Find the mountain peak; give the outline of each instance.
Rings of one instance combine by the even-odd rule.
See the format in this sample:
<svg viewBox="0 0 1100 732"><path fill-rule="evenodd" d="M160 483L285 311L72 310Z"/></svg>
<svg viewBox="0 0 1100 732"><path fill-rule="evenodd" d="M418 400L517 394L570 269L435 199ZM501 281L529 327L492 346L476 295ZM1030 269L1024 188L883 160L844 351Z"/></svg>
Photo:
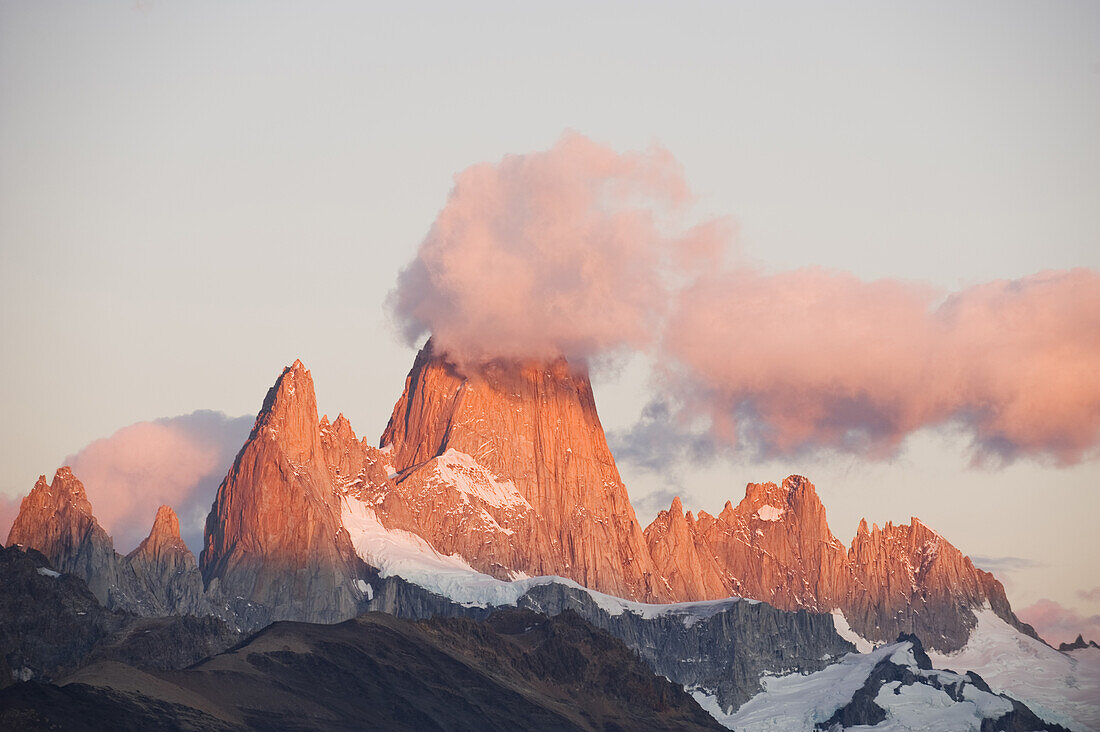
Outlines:
<svg viewBox="0 0 1100 732"><path fill-rule="evenodd" d="M52 482L47 483L45 475L40 475L30 493L22 500L19 513L9 532L8 544L17 543L38 548L35 541L40 538L45 524L54 516L71 514L74 509L77 515L95 521L83 484L73 474L70 467L64 466L56 471Z"/></svg>
<svg viewBox="0 0 1100 732"><path fill-rule="evenodd" d="M180 538L178 515L170 506L166 505L161 505L158 509L150 535L165 538Z"/></svg>
<svg viewBox="0 0 1100 732"><path fill-rule="evenodd" d="M643 535L612 456L599 419L589 377L562 358L529 361L498 359L479 364L456 364L429 341L418 354L379 444L393 449L389 456L400 483L420 480L412 475L422 468L428 470L451 449L470 458L500 482L508 481L536 515L529 540L498 538L498 556L506 557L506 570L537 574L558 574L595 589L633 599L665 599L667 592L653 565ZM452 540L441 534L426 537L436 547ZM394 528L417 529L411 524Z"/></svg>
<svg viewBox="0 0 1100 732"><path fill-rule="evenodd" d="M164 551L181 551L191 553L180 537L178 516L170 506L163 505L159 507L149 534L129 556L131 558L140 554L146 554L159 557Z"/></svg>
<svg viewBox="0 0 1100 732"><path fill-rule="evenodd" d="M312 376L298 360L292 366L285 368L267 394L251 434L220 487L207 520L200 566L208 589L219 583L213 595L239 596L269 608L296 606L299 617L322 623L344 618L356 604L351 582L357 567L347 533L340 528L339 505L325 456Z"/></svg>
<svg viewBox="0 0 1100 732"><path fill-rule="evenodd" d="M293 459L300 461L312 457L319 450L319 434L315 391L311 373L298 359L293 365L286 367L268 392L256 420L250 440L262 435L279 442Z"/></svg>
<svg viewBox="0 0 1100 732"><path fill-rule="evenodd" d="M805 477L797 474L792 474L783 480L782 487L789 492L804 491L816 494L815 486Z"/></svg>
<svg viewBox="0 0 1100 732"><path fill-rule="evenodd" d="M681 499L679 496L675 496L671 503L670 509L670 513L679 516L683 516L683 508Z"/></svg>

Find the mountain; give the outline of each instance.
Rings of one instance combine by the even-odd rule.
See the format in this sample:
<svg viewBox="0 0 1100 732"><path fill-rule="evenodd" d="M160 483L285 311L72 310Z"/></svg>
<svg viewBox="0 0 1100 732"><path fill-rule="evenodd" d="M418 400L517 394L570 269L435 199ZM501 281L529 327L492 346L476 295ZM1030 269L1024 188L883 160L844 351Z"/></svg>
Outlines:
<svg viewBox="0 0 1100 732"><path fill-rule="evenodd" d="M708 599L733 595L759 599L786 610L840 611L851 629L869 641L886 642L902 633L915 633L932 649L950 651L962 648L976 622L975 610L987 606L1021 632L1034 636L1034 631L1013 615L1002 585L991 575L978 569L959 550L914 517L910 524L868 528L862 520L851 547L846 550L830 531L823 506L812 483L801 476L790 476L781 483L750 484L737 507L728 502L717 518L701 511L697 517L684 512L678 498L646 528L645 535L652 555L679 599Z"/></svg>
<svg viewBox="0 0 1100 732"><path fill-rule="evenodd" d="M137 566L114 550L113 541L96 519L82 483L75 477L68 466L56 470L53 481L47 484L44 476L40 476L32 490L23 500L6 542L7 546L20 546L41 552L57 571L72 574L83 580L98 600L107 607L146 616L181 613L203 608L202 600L182 590L189 580L185 575L173 581L179 589L168 590L164 584L169 578L159 560L149 562L145 553L135 552L133 556ZM194 559L181 541L176 553L187 553L193 565ZM181 555L173 560L173 566L185 562ZM178 521L175 529L178 540Z"/></svg>
<svg viewBox="0 0 1100 732"><path fill-rule="evenodd" d="M235 612L244 616L262 616L266 622L290 618L315 622L336 622L355 615L362 595L356 584L362 566L341 524L339 496L335 493L322 444L312 377L299 360L285 370L268 392L251 433L218 490L206 524L205 545L200 556L200 568L210 596L225 606L238 605ZM239 607L238 598L248 607Z"/></svg>
<svg viewBox="0 0 1100 732"><path fill-rule="evenodd" d="M104 631L91 644L112 659L106 648L136 648L139 660L156 643L193 647L194 638L164 616L212 614L228 622L233 633L257 631L279 620L337 623L371 611L412 619L450 617L482 622L500 608L520 608L554 616L570 611L625 643L654 671L691 689L720 719L771 688L770 676L819 674L839 664L848 652L913 632L931 652L963 654L996 692L1007 692L1050 720L1092 719L1071 701L1100 689L1100 678L1063 673L1042 689L975 649L991 617L1000 625L999 655L1033 647L1047 667L1065 670L1014 616L1000 584L922 522L869 528L864 520L849 548L832 535L816 488L804 477L747 485L744 498L717 514L685 512L679 497L644 530L640 528L604 438L587 376L562 360L546 363L494 362L460 369L429 342L418 356L379 444L358 436L345 416L319 418L311 373L298 361L283 370L267 394L253 428L214 498L198 563L179 538L178 521L170 507L161 507L146 540L126 558L119 555L95 518L81 483L64 467L49 485L42 477L24 501L8 542L43 551L47 562L84 580L106 609L156 617L167 625ZM14 677L45 678L48 662L9 668ZM196 725L242 723L194 716ZM853 709L849 719L872 719Z"/></svg>
<svg viewBox="0 0 1100 732"><path fill-rule="evenodd" d="M907 728L1060 729L1035 717L1030 707L991 689L978 675L933 670L915 637L865 654L849 654L832 632L829 616L779 611L764 603L733 599L704 603L656 606L633 603L558 583L531 583L512 609L495 610L437 603L428 622L412 623L374 612L336 626L278 622L225 652L238 636L217 618L141 618L104 610L80 579L52 571L42 554L13 547L0 551L0 667L0 727L21 729L150 728L440 728L671 729L715 728L682 690L661 677L685 678L695 699L727 726L739 729L818 728ZM425 591L394 577L381 580L372 602L391 610L420 592L424 610ZM594 625L633 641L640 658ZM725 705L720 699L732 693L739 701ZM526 608L545 607L552 619Z"/></svg>
<svg viewBox="0 0 1100 732"><path fill-rule="evenodd" d="M181 539L178 518L171 507L164 505L159 508L148 536L126 558L140 584L146 588L155 605L150 615L209 615L211 611L204 594L203 581L193 554Z"/></svg>
<svg viewBox="0 0 1100 732"><path fill-rule="evenodd" d="M991 609L985 608L976 611L977 621L962 649L948 653L930 651L929 655L936 668L966 669L978 673L990 686L1019 700L1045 719L1075 730L1100 730L1100 648L1090 647L1062 653L1039 640L1021 633Z"/></svg>
<svg viewBox="0 0 1100 732"><path fill-rule="evenodd" d="M1073 642L1064 642L1059 644L1058 650L1062 652L1068 652L1090 648L1100 648L1100 646L1093 640L1085 641L1082 634L1079 634Z"/></svg>
<svg viewBox="0 0 1100 732"><path fill-rule="evenodd" d="M418 354L381 440L395 470L398 492L379 516L387 527L415 531L440 551L458 550L475 568L493 574L560 575L599 591L637 600L669 600L672 596L651 559L646 542L609 449L597 412L588 375L561 359L550 362L491 361L482 365L459 367L429 341ZM466 539L455 538L453 523L420 520L426 513L435 517L441 513L463 514L460 523L470 529ZM445 483L456 488L442 501L434 489Z"/></svg>
<svg viewBox="0 0 1100 732"><path fill-rule="evenodd" d="M123 611L106 609L78 576L54 570L44 555L34 550L13 546L0 549L0 664L0 687L27 680L58 680L90 663L103 660L121 661L139 668L160 669L182 668L233 645L241 638L225 622L212 616L198 617L192 616L140 617Z"/></svg>
<svg viewBox="0 0 1100 732"><path fill-rule="evenodd" d="M334 626L283 622L270 625L239 646L182 671L144 672L119 664L97 664L74 675L62 686L29 683L0 693L0 727L16 723L25 728L82 728L89 721L114 728L282 729L504 730L523 729L588 730L717 730L722 728L679 687L652 672L621 642L568 612L553 618L515 609L496 613L481 623L456 618L412 622L373 612Z"/></svg>
<svg viewBox="0 0 1100 732"><path fill-rule="evenodd" d="M33 548L42 553L58 571L74 574L84 579L100 602L109 605L131 604L136 583L127 573L114 550L112 540L95 519L83 485L66 466L57 470L51 483L47 484L45 476L40 476L31 491L22 501L19 512L9 532L7 544Z"/></svg>
<svg viewBox="0 0 1100 732"><path fill-rule="evenodd" d="M977 674L935 669L917 637L903 634L895 643L884 645L867 654L853 654L814 674L789 674L769 679L766 690L729 715L716 708L704 694L694 696L728 728L746 732L770 730L838 730L853 727L863 730L1030 730L1065 731L1066 727L1044 720L1027 705L1007 695L997 693Z"/></svg>

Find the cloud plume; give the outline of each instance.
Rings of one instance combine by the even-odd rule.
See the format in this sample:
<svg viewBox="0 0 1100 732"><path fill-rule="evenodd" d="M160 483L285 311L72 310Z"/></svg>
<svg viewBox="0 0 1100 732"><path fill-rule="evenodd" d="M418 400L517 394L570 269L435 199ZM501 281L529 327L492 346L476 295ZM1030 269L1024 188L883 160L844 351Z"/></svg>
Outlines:
<svg viewBox="0 0 1100 732"><path fill-rule="evenodd" d="M163 504L171 505L179 516L182 538L194 551L202 546L202 527L218 486L248 434L254 421L252 417L230 418L220 412L202 410L186 415L141 422L120 429L111 436L94 441L65 461L84 484L96 518L112 536L117 550L125 554L147 535L158 507Z"/></svg>
<svg viewBox="0 0 1100 732"><path fill-rule="evenodd" d="M497 164L476 164L458 174L449 198L390 297L390 305L409 343L430 332L440 347L462 361L502 357L547 357L563 354L572 359L588 359L621 349L642 349L652 345L668 302L671 279L715 261L728 237L724 220L713 221L689 228L681 223L691 196L678 163L663 149L621 154L574 133L566 133L550 151L507 156Z"/></svg>
<svg viewBox="0 0 1100 732"><path fill-rule="evenodd" d="M1013 281L994 281L946 295L924 286L894 280L864 281L845 273L810 268L770 276L744 269L701 278L679 293L663 339L667 384L688 414L705 416L708 433L721 443L770 455L790 455L813 449L839 450L875 457L890 456L908 434L925 427L955 425L971 434L976 460L1008 461L1023 455L1040 456L1068 465L1095 451L1100 430L1100 275L1087 269L1041 273Z"/></svg>
<svg viewBox="0 0 1100 732"><path fill-rule="evenodd" d="M925 428L956 429L971 441L974 463L1000 464L1026 456L1067 465L1096 456L1100 433L1100 273L1085 269L1042 272L1015 280L998 280L948 293L925 284L888 279L865 281L851 274L815 268L768 274L743 263L731 265L731 224L724 218L689 227L686 214L693 199L680 166L666 150L619 153L571 132L546 152L505 156L499 163L474 165L458 174L449 198L389 298L390 308L410 344L429 333L458 361L564 356L580 362L633 350L649 352L657 364L657 392L638 425L613 437L622 458L666 464L671 454L699 460L724 451L763 459L835 451L882 459L895 455L908 435Z"/></svg>

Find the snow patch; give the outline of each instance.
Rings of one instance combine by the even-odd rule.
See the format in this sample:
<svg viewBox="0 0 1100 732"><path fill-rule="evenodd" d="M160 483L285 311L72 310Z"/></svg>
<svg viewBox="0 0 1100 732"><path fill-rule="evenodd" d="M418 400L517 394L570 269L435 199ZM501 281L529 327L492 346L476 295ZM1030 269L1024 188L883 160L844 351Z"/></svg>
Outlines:
<svg viewBox="0 0 1100 732"><path fill-rule="evenodd" d="M61 573L51 569L44 567L38 567L37 571L40 575L49 577L56 578L60 577Z"/></svg>
<svg viewBox="0 0 1100 732"><path fill-rule="evenodd" d="M769 504L765 504L758 509L755 514L759 519L770 522L778 521L784 513L785 509L776 507Z"/></svg>
<svg viewBox="0 0 1100 732"><path fill-rule="evenodd" d="M1091 649L1092 655L1077 651L1065 654L1019 632L987 607L976 612L978 622L964 648L952 654L928 653L935 667L960 671L971 670L979 674L995 692L1004 693L1025 703L1040 717L1075 730L1100 729L1100 649Z"/></svg>
<svg viewBox="0 0 1100 732"><path fill-rule="evenodd" d="M445 453L434 459L431 473L427 480L428 485L436 485L442 483L453 487L463 494L464 501L474 497L489 505L499 508L516 508L530 510L531 506L515 487L511 480L502 481L468 454L449 448Z"/></svg>
<svg viewBox="0 0 1100 732"><path fill-rule="evenodd" d="M957 702L933 684L890 682L881 687L874 701L888 716L879 725L859 729L890 730L978 730L985 719L996 719L1013 710L1009 700L976 688L969 679L949 671L920 670L915 663L912 643L904 642L882 646L867 654L852 653L820 671L806 675L794 673L783 676L765 676L761 681L764 690L731 714L722 710L715 697L704 690L693 690L692 695L718 722L731 729L757 732L813 729L833 716L837 710L849 703L878 663L884 660L907 666L918 677L935 680L940 686L963 685L963 700Z"/></svg>
<svg viewBox="0 0 1100 732"><path fill-rule="evenodd" d="M700 602L653 604L630 601L585 588L571 580L555 576L525 577L511 581L501 580L477 571L458 555L444 555L438 552L419 535L401 530L390 530L382 525L372 507L352 497L342 496L341 501L341 518L357 553L365 562L377 568L383 577L397 576L467 607L489 607L515 605L519 598L534 587L555 583L587 593L599 607L611 615L620 615L627 612L649 619L667 615L679 616L686 627L706 619L739 602L755 603L760 601L734 598Z"/></svg>
<svg viewBox="0 0 1100 732"><path fill-rule="evenodd" d="M366 596L368 601L372 600L374 596L373 587L361 579L356 580L356 585L359 591Z"/></svg>
<svg viewBox="0 0 1100 732"><path fill-rule="evenodd" d="M839 610L834 610L831 614L836 631L841 638L853 644L856 648L857 652L865 654L871 652L874 648L874 643L864 638L852 630L843 613Z"/></svg>
<svg viewBox="0 0 1100 732"><path fill-rule="evenodd" d="M998 718L1012 710L1012 705L1005 699L979 690L969 685L964 688L965 701L956 702L944 691L925 684L904 685L896 681L882 685L874 702L886 712L888 718L870 729L885 730L981 730L982 721L988 717ZM971 696L981 701L971 700Z"/></svg>
<svg viewBox="0 0 1100 732"><path fill-rule="evenodd" d="M716 713L699 701L718 722L731 729L768 731L811 730L819 723L826 721L840 708L847 704L863 685L876 664L898 652L900 643L879 648L868 654L852 653L845 655L837 662L813 674L803 675L796 673L783 676L766 676L760 680L765 690L742 705L735 713Z"/></svg>

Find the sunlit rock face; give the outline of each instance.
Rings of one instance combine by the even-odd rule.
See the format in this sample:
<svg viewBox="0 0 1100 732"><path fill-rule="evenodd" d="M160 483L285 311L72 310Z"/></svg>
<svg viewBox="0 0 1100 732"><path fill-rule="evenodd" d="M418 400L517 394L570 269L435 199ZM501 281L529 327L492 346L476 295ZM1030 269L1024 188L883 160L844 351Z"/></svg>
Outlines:
<svg viewBox="0 0 1100 732"><path fill-rule="evenodd" d="M194 556L180 538L178 520L171 508L164 506L158 513L149 536L128 556L121 556L114 549L113 541L95 518L83 485L68 467L61 467L48 485L42 475L25 500L8 536L8 546L16 545L41 552L57 571L77 576L84 581L100 603L111 610L122 610L144 616L185 615L203 615L210 613Z"/></svg>
<svg viewBox="0 0 1100 732"><path fill-rule="evenodd" d="M162 506L147 539L127 557L120 557L95 518L81 482L65 467L47 484L43 476L25 500L8 541L41 551L59 570L81 576L104 605L146 615L215 613L251 629L281 618L331 623L355 616L370 603L378 570L363 561L372 554L357 545L363 527L344 522L365 521L394 536L415 535L426 551L500 579L557 575L610 595L647 602L677 602L742 597L764 601L784 611L842 612L848 626L865 639L891 642L901 632L917 634L931 650L949 651L962 647L975 623L975 609L987 606L1017 629L1034 634L1014 616L1000 584L917 518L907 525L868 526L862 521L850 548L835 539L814 485L800 475L775 483L750 484L736 507L730 501L718 515L685 512L678 498L642 532L605 440L588 377L561 358L551 362L493 361L475 366L455 364L429 342L418 355L378 447L357 436L345 416L318 418L313 379L300 361L286 368L268 393L250 435L220 487L207 520L204 547L198 565L181 540L174 511ZM394 542L378 534L382 552Z"/></svg>
<svg viewBox="0 0 1100 732"><path fill-rule="evenodd" d="M355 585L360 563L340 522L339 496L335 493L322 446L313 380L299 360L284 371L269 391L249 437L219 489L208 519L200 564L210 597L231 604L238 598L267 608L267 620L293 619L317 622L334 622L355 615L361 595Z"/></svg>
<svg viewBox="0 0 1100 732"><path fill-rule="evenodd" d="M698 517L684 513L678 498L644 530L653 558L679 599L710 599L732 595L760 599L785 610L842 611L851 628L870 641L892 641L902 632L918 634L930 648L946 651L962 647L975 623L974 609L987 605L1018 629L1034 634L1013 615L1000 583L993 576L978 569L958 549L914 517L910 524L868 528L864 520L848 550L830 532L823 507L812 484L802 476L791 476L781 483L748 484L745 497L736 507L728 502L717 518L701 511Z"/></svg>
<svg viewBox="0 0 1100 732"><path fill-rule="evenodd" d="M670 600L673 596L650 557L647 544L609 450L596 409L589 377L560 358L551 362L492 361L478 366L457 366L435 350L430 340L418 355L381 441L392 460L402 510L394 502L386 506L384 524L417 531L436 547L458 551L478 568L496 574L561 575L599 591L639 600ZM457 526L469 527L465 538L455 538ZM439 502L432 510L425 510L426 502Z"/></svg>
<svg viewBox="0 0 1100 732"><path fill-rule="evenodd" d="M95 519L83 485L68 467L59 468L50 484L42 475L23 502L9 533L7 544L40 551L57 571L74 574L84 579L98 600L106 606L117 606L134 593L134 583L115 552L111 538Z"/></svg>

